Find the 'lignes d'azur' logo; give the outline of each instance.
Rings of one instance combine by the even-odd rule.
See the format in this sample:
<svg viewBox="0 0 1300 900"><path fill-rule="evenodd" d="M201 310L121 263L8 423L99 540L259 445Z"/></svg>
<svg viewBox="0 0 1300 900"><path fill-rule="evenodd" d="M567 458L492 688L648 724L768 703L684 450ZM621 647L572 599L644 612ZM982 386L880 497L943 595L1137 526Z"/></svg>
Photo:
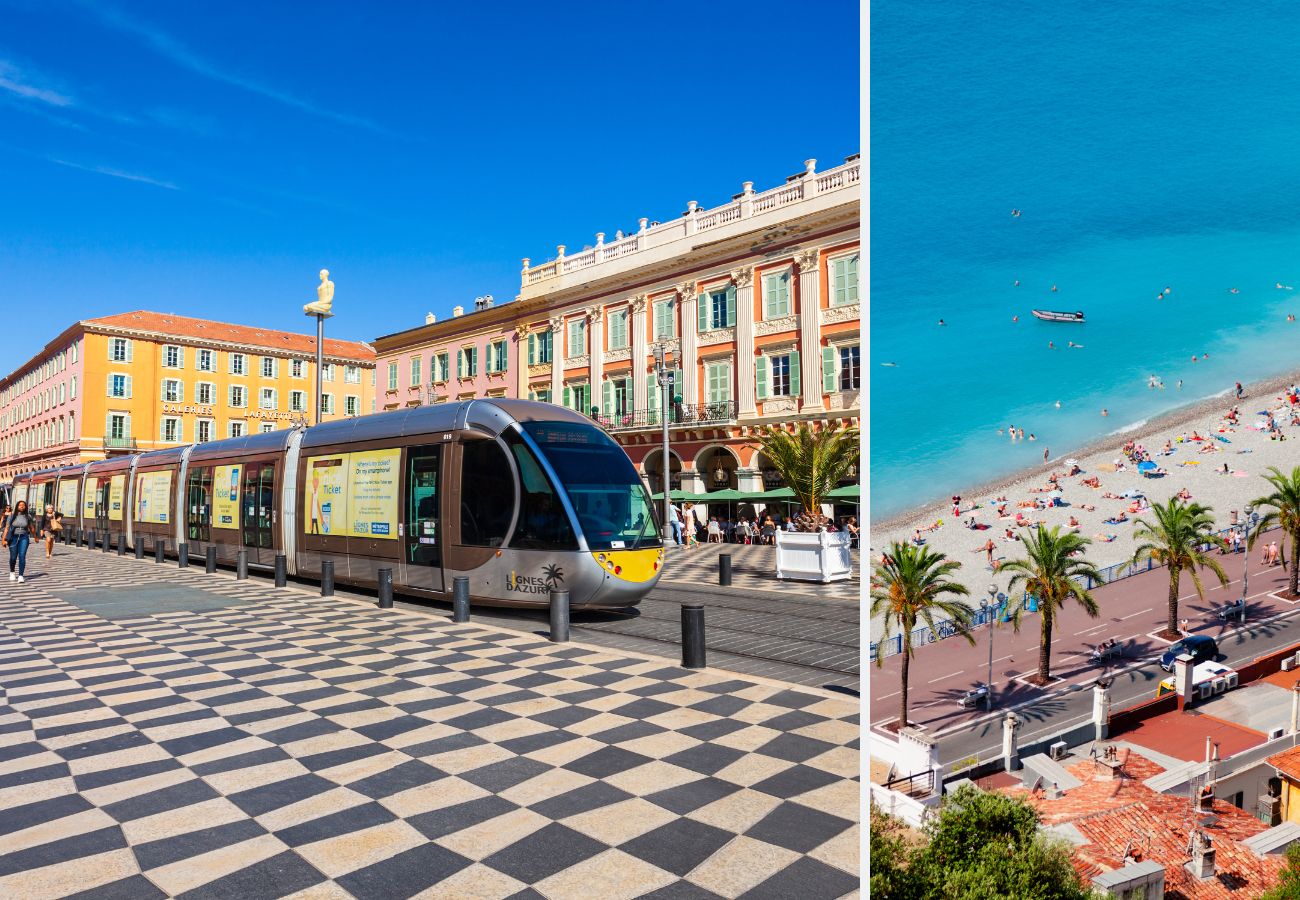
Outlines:
<svg viewBox="0 0 1300 900"><path fill-rule="evenodd" d="M564 580L562 569L557 565L552 564L544 567L542 576L521 576L516 572L512 570L507 583L507 590L515 592L540 594L548 593L552 590L558 589Z"/></svg>

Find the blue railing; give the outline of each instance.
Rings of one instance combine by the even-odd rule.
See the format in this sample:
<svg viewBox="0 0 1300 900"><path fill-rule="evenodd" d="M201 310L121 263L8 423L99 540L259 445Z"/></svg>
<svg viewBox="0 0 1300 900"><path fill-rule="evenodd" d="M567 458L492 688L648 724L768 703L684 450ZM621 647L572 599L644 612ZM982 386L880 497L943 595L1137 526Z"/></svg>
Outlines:
<svg viewBox="0 0 1300 900"><path fill-rule="evenodd" d="M1085 579L1088 590L1162 567L1148 559L1145 564L1120 563L1098 570L1102 580ZM951 620L936 621L936 630L932 631L929 626L920 626L912 631L911 647L915 648L956 635L964 629ZM880 642L870 642L868 659L874 662L879 651L883 648L885 658L901 653L903 648L901 635L895 634ZM975 610L968 630L987 624L991 609L995 609L1002 613L1002 620L1007 621L1006 611L1009 606L1005 600L998 607ZM1205 543L1202 550L1217 546L1240 526L1231 526L1212 533L1216 541ZM1027 612L1036 612L1037 608L1032 597L1026 607ZM1245 543L1243 539L1242 546L1244 552Z"/></svg>

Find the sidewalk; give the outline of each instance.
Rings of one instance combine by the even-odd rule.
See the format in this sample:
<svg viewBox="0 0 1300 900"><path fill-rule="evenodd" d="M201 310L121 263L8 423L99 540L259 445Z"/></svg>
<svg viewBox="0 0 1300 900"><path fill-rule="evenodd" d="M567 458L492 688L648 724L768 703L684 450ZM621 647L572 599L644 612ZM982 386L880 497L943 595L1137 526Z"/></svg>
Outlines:
<svg viewBox="0 0 1300 900"><path fill-rule="evenodd" d="M25 585L0 584L0 896L55 897L98 888L102 897L637 897L843 897L857 892L858 864L858 705L835 695L578 645L553 644L536 636L282 589L86 550L58 547L51 573L37 559Z"/></svg>

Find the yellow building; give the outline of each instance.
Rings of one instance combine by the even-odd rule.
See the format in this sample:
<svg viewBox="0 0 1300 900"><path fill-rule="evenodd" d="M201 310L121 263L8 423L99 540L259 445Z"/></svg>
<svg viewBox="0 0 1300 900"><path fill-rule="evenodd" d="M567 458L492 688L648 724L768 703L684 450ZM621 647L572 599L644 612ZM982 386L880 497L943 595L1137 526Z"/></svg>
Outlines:
<svg viewBox="0 0 1300 900"><path fill-rule="evenodd" d="M103 458L114 453L147 451L313 422L315 383L315 336L142 311L76 322L20 369L0 381L0 481L25 471ZM375 351L365 343L325 339L321 420L362 415L374 411Z"/></svg>

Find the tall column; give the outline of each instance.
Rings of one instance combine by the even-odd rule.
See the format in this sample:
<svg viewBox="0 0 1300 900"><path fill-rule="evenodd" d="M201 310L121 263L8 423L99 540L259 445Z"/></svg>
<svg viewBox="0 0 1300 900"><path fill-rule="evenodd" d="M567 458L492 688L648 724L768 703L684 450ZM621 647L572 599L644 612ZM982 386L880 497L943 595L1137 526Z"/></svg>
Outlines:
<svg viewBox="0 0 1300 900"><path fill-rule="evenodd" d="M678 306L680 317L680 342L681 350L678 366L683 370L682 384L677 387L682 397L684 406L699 403L696 385L696 371L698 356L698 329L696 284L692 282L677 284L676 289L680 298Z"/></svg>
<svg viewBox="0 0 1300 900"><path fill-rule="evenodd" d="M755 346L753 300L753 266L748 266L732 271L731 275L736 287L737 396L739 418L756 417Z"/></svg>
<svg viewBox="0 0 1300 900"><path fill-rule="evenodd" d="M629 313L631 320L631 353L633 390L632 411L649 409L647 391L647 375L646 362L648 353L647 340L647 294L638 294L631 300Z"/></svg>
<svg viewBox="0 0 1300 900"><path fill-rule="evenodd" d="M516 368L517 376L516 397L520 399L528 399L529 383L528 360L528 352L527 345L530 329L527 324L520 324L515 326L516 344Z"/></svg>
<svg viewBox="0 0 1300 900"><path fill-rule="evenodd" d="M795 254L795 261L799 269L799 322L802 392L802 402L801 407L803 411L822 411L824 407L821 363L819 265L820 249L812 248Z"/></svg>
<svg viewBox="0 0 1300 900"><path fill-rule="evenodd" d="M601 407L601 414L606 413L602 406L603 388L603 325L602 308L598 305L586 309L587 322L590 383L590 406ZM589 409L581 412L591 413Z"/></svg>
<svg viewBox="0 0 1300 900"><path fill-rule="evenodd" d="M563 362L565 353L563 327L564 319L560 316L554 316L549 319L548 323L551 335L551 358L551 402L557 404L563 404L563 382L564 366Z"/></svg>

